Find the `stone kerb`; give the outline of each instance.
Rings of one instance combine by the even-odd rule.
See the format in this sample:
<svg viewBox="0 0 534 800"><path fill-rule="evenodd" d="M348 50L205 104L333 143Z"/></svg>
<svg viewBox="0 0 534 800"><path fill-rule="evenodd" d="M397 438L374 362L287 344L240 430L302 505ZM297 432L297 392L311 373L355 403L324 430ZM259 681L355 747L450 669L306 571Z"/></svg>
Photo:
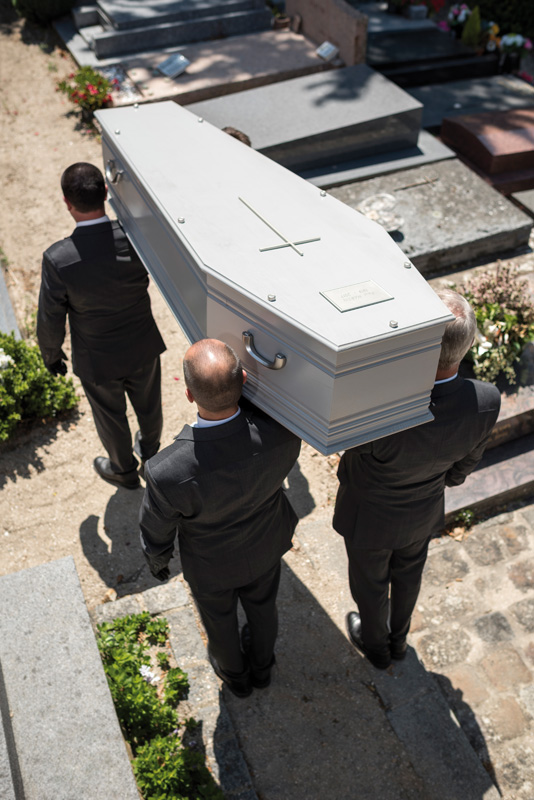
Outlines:
<svg viewBox="0 0 534 800"><path fill-rule="evenodd" d="M2 679L0 683L0 706L12 776L17 796L30 800L69 800L82 797L86 800L138 800L139 796L109 691L73 560L70 557L0 577L0 660Z"/></svg>
<svg viewBox="0 0 534 800"><path fill-rule="evenodd" d="M351 6L344 0L286 0L286 13L293 17L298 14L302 20L302 33L319 44L325 41L329 41L338 47L340 57L346 66L365 62L367 41L367 32L368 20L367 16Z"/></svg>

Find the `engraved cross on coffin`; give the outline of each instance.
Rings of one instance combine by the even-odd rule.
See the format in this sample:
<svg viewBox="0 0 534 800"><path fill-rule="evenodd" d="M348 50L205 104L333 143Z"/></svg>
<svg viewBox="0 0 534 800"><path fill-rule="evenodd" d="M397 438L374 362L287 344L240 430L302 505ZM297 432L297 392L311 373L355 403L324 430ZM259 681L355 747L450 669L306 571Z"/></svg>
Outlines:
<svg viewBox="0 0 534 800"><path fill-rule="evenodd" d="M442 333L451 314L382 227L174 103L166 102L96 112L103 129L103 157L108 176L111 203L129 236L190 342L206 336L222 339L237 349L249 376L244 392L251 400L323 453L335 452L433 419L427 407L438 361Z"/></svg>

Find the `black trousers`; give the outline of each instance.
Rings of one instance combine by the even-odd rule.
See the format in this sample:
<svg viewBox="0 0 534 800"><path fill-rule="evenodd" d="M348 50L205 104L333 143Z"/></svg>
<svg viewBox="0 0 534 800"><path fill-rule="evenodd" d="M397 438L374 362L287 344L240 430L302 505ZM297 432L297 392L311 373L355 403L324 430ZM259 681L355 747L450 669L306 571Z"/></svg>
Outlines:
<svg viewBox="0 0 534 800"><path fill-rule="evenodd" d="M138 463L132 451L132 436L128 422L126 410L126 395L129 398L138 420L139 430L135 443L135 452L144 460L155 454L159 447L162 427L161 380L160 356L127 377L97 384L81 379L83 388L91 407L98 435L109 456L112 469L118 473L127 473L137 468Z"/></svg>
<svg viewBox="0 0 534 800"><path fill-rule="evenodd" d="M345 538L345 542L349 563L349 578L351 593L357 605L361 619L361 631L362 641L369 650L378 654L388 654L390 642L401 643L405 640L410 627L411 617L420 590L422 573L426 561L429 541L429 537L399 549L364 550L354 547Z"/></svg>
<svg viewBox="0 0 534 800"><path fill-rule="evenodd" d="M231 678L237 678L247 673L248 667L241 651L237 612L237 604L240 600L250 628L251 638L250 665L254 673L258 675L272 665L278 626L276 599L280 580L281 566L279 562L277 565L253 582L243 587L210 593L198 592L192 586L192 591L200 613L208 638L208 645L221 670Z"/></svg>

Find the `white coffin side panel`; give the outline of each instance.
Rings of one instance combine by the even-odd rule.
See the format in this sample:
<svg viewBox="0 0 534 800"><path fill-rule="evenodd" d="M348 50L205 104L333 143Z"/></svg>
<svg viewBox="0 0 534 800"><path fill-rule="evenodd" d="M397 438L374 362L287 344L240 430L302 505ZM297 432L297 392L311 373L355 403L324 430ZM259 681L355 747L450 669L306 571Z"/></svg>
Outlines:
<svg viewBox="0 0 534 800"><path fill-rule="evenodd" d="M261 407L324 454L345 449L433 419L427 407L439 356L441 337L451 314L382 228L300 178L172 103L161 103L138 108L110 109L96 114L103 128L103 153L112 205L132 242L190 342L206 336L226 340L239 353L249 377L244 392ZM280 353L287 361L281 369L266 369L245 349L243 332L253 333L255 350L269 361ZM281 241L286 234L305 240L298 252ZM359 303L360 292L372 294L368 303Z"/></svg>

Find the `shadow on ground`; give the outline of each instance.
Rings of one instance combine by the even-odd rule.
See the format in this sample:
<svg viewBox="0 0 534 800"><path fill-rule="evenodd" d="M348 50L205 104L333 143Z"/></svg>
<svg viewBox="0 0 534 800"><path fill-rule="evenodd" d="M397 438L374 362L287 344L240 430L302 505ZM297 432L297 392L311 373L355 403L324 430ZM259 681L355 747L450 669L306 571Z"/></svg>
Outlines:
<svg viewBox="0 0 534 800"><path fill-rule="evenodd" d="M138 518L144 490L140 488L134 491L118 488L107 504L103 519L94 514L89 515L80 525L79 534L84 555L106 585L116 591L118 597L137 593L162 584L151 575L141 549ZM175 556L170 563L171 574L175 577L181 570L179 558Z"/></svg>
<svg viewBox="0 0 534 800"><path fill-rule="evenodd" d="M0 443L0 489L10 480L15 482L19 479L29 479L32 475L32 471L43 472L45 467L40 451L55 440L60 430L67 431L79 421L81 413L75 409L59 416L52 421L22 423L12 436L8 442Z"/></svg>

